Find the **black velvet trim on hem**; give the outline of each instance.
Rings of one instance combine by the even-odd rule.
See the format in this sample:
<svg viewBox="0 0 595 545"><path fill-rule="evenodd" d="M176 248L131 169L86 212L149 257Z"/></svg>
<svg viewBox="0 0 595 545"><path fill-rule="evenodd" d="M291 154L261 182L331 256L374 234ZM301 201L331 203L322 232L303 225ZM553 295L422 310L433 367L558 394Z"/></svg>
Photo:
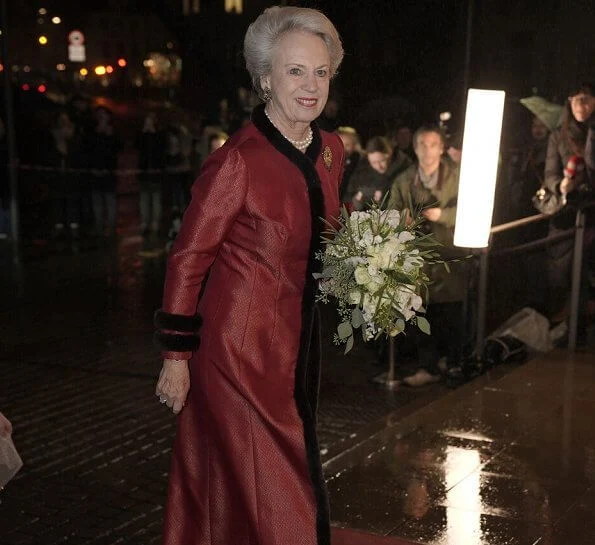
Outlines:
<svg viewBox="0 0 595 545"><path fill-rule="evenodd" d="M316 529L318 545L330 545L330 512L327 492L322 467L316 431L316 403L317 392L308 391L309 378L320 372L320 359L316 356L310 361L311 354L310 348L314 323L313 311L316 284L312 273L320 271L320 263L314 256L322 247L321 237L324 227L322 219L325 215L325 207L321 184L315 165L321 152L323 142L317 124L312 122L313 141L304 154L299 151L273 126L264 113L264 104L254 109L252 120L257 129L265 136L276 149L296 165L301 170L308 188L311 222L311 234L308 260L302 304L302 326L296 367L294 396L298 412L304 426L304 437L308 468L316 502Z"/></svg>
<svg viewBox="0 0 595 545"><path fill-rule="evenodd" d="M154 324L157 329L161 329L181 332L184 333L196 333L200 328L202 324L202 318L200 315L188 316L168 313L160 309L154 312Z"/></svg>
<svg viewBox="0 0 595 545"><path fill-rule="evenodd" d="M200 338L196 335L183 335L166 333L157 330L154 334L153 339L156 346L160 349L165 351L180 352L196 351L200 345Z"/></svg>

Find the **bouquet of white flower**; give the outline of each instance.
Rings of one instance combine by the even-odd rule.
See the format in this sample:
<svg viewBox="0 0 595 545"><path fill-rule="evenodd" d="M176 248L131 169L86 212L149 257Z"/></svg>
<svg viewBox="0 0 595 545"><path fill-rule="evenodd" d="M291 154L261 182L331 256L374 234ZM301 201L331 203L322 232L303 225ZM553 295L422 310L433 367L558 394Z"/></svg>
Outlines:
<svg viewBox="0 0 595 545"><path fill-rule="evenodd" d="M346 343L345 353L350 351L354 343L354 330L361 328L364 342L383 335L394 336L404 332L407 321L415 323L423 333L430 334L430 324L424 316L423 296L427 299L427 288L429 280L423 269L425 263L442 263L448 267L435 250L438 245L431 234L421 233L420 226L424 220L420 213L413 218L396 210L383 210L374 204L368 211L348 213L344 207L337 227L329 223L324 238L326 248L316 255L323 264L323 271L314 275L320 281L317 301L328 302L330 295L336 299L341 320L334 338L336 344Z"/></svg>

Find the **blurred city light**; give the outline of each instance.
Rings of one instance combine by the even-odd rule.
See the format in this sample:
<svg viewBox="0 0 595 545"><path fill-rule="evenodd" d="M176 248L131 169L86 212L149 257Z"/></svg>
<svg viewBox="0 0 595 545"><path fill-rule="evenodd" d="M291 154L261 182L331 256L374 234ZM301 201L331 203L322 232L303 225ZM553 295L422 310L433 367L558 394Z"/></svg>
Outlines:
<svg viewBox="0 0 595 545"><path fill-rule="evenodd" d="M105 75L107 71L105 66L100 66L102 65L98 66L94 69L95 74L99 76Z"/></svg>
<svg viewBox="0 0 595 545"><path fill-rule="evenodd" d="M55 17L52 18L52 23L53 23L57 25L61 23L62 22L60 17L55 16Z"/></svg>
<svg viewBox="0 0 595 545"><path fill-rule="evenodd" d="M23 70L26 74L27 73L31 72L31 67L27 65L26 64L23 68Z"/></svg>
<svg viewBox="0 0 595 545"><path fill-rule="evenodd" d="M83 75L83 77L88 75L88 70L85 68L81 68L79 72L82 77Z"/></svg>
<svg viewBox="0 0 595 545"><path fill-rule="evenodd" d="M62 63L58 64L57 63L56 69L59 71L65 71L66 69L66 65Z"/></svg>
<svg viewBox="0 0 595 545"><path fill-rule="evenodd" d="M43 84L42 84L38 86L37 89L39 93L45 93L47 89L45 85Z"/></svg>
<svg viewBox="0 0 595 545"><path fill-rule="evenodd" d="M105 69L107 74L109 74L113 73L114 69L111 65L107 65Z"/></svg>
<svg viewBox="0 0 595 545"><path fill-rule="evenodd" d="M47 10L45 8L41 8L38 10L38 14L41 15L45 15L47 14Z"/></svg>
<svg viewBox="0 0 595 545"><path fill-rule="evenodd" d="M27 84L23 84L21 88L22 88L23 91L28 91L30 90L30 86Z"/></svg>
<svg viewBox="0 0 595 545"><path fill-rule="evenodd" d="M127 66L127 63L126 59L122 58L121 58L119 59L118 59L117 63L119 67L123 68Z"/></svg>
<svg viewBox="0 0 595 545"><path fill-rule="evenodd" d="M488 245L492 220L504 105L505 91L469 89L464 130L457 211L454 238L454 244L459 247L472 248L484 248Z"/></svg>
<svg viewBox="0 0 595 545"><path fill-rule="evenodd" d="M4 65L0 63L0 72L3 72L4 68Z"/></svg>
<svg viewBox="0 0 595 545"><path fill-rule="evenodd" d="M48 42L48 40L46 36L42 35L43 36L40 36L38 40L41 45L46 45Z"/></svg>

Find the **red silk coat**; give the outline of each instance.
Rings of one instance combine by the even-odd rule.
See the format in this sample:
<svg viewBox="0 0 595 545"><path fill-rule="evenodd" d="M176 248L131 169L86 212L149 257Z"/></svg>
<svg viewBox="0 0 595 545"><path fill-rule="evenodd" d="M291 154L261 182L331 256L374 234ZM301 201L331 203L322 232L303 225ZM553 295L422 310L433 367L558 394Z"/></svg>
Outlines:
<svg viewBox="0 0 595 545"><path fill-rule="evenodd" d="M253 121L208 158L192 190L192 200L168 261L162 313L171 319L162 338L166 356L181 360L190 357L191 386L186 405L179 416L171 468L164 531L164 545L329 545L330 537L328 505L315 430L318 389L319 355L314 301L315 284L311 274L319 268L313 254L321 248L322 216L330 220L339 214L338 187L342 173L343 147L337 136L314 129L314 141L305 155L298 151L269 123L261 106L254 112ZM171 339L183 337L182 324L197 314L202 315L199 350L185 352Z"/></svg>

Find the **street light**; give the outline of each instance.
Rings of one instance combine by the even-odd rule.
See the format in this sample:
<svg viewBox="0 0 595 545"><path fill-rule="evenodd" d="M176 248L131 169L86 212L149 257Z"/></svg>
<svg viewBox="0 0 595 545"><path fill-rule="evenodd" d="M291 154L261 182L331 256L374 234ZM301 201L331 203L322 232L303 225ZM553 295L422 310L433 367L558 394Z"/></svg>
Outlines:
<svg viewBox="0 0 595 545"><path fill-rule="evenodd" d="M45 35L41 35L38 40L40 45L44 46L47 45L48 41L47 37Z"/></svg>

